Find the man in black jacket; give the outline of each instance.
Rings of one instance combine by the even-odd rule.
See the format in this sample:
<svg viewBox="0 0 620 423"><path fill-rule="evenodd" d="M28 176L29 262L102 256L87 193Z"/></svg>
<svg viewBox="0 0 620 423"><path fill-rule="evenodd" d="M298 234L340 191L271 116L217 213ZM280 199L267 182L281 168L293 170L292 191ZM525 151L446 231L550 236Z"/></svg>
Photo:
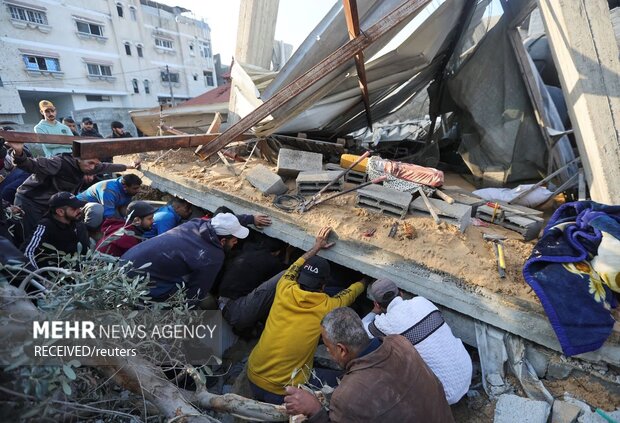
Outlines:
<svg viewBox="0 0 620 423"><path fill-rule="evenodd" d="M103 136L95 129L94 124L91 118L87 117L86 117L82 119L82 129L80 135L80 136L85 137L92 137L103 138Z"/></svg>
<svg viewBox="0 0 620 423"><path fill-rule="evenodd" d="M70 154L66 153L48 158L28 158L23 151L23 143L5 143L13 149L12 156L16 166L31 174L18 189L15 198L15 205L19 206L25 213L23 222L25 238L29 237L40 220L47 211L50 198L53 194L64 191L74 194L84 190L92 181L92 175L124 171L128 169L135 169L140 163L129 166L121 164L102 163L97 159L82 160L74 157Z"/></svg>
<svg viewBox="0 0 620 423"><path fill-rule="evenodd" d="M78 252L85 253L89 246L88 232L84 223L80 221L81 209L86 203L80 200L69 192L60 192L51 196L49 203L49 213L39 223L25 249L24 253L30 265L35 269L40 267L51 266L59 267L59 254L74 254ZM55 250L48 248L46 244L53 246Z"/></svg>
<svg viewBox="0 0 620 423"><path fill-rule="evenodd" d="M124 126L122 122L117 121L113 121L112 123L111 121L111 126L112 134L106 138L130 138L132 137L131 133L127 132L124 131Z"/></svg>

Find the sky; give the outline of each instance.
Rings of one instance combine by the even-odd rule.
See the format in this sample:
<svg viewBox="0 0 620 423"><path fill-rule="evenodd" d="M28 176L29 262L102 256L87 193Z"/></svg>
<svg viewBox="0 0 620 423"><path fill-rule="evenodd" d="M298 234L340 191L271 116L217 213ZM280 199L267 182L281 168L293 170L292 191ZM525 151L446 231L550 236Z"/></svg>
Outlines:
<svg viewBox="0 0 620 423"><path fill-rule="evenodd" d="M158 0L159 2L173 6L180 6L190 10L194 13L196 18L203 19L208 23L211 29L211 38L214 54L220 53L222 57L222 63L227 64L231 62L235 47L240 0ZM312 30L338 0L280 0L275 36L275 40L281 40L292 45L295 50Z"/></svg>

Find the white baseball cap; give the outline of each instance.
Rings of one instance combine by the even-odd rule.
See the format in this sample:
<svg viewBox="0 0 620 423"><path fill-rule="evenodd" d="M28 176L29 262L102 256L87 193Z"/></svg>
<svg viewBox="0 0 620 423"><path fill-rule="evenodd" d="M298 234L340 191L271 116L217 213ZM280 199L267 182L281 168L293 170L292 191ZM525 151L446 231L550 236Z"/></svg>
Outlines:
<svg viewBox="0 0 620 423"><path fill-rule="evenodd" d="M217 215L211 219L211 225L215 230L217 235L224 236L231 235L237 238L242 239L246 238L249 233L249 229L245 227L240 224L238 218L234 214L228 213L222 213Z"/></svg>

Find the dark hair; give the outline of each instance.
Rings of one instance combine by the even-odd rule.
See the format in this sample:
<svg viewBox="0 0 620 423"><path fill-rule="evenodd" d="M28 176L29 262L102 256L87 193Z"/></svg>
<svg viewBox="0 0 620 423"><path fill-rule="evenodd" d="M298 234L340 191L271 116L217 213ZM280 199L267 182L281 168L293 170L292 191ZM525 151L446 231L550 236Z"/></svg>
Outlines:
<svg viewBox="0 0 620 423"><path fill-rule="evenodd" d="M130 173L128 174L124 174L122 177L122 183L126 186L134 186L141 185L142 181L140 177L134 174Z"/></svg>
<svg viewBox="0 0 620 423"><path fill-rule="evenodd" d="M112 129L117 128L124 128L124 125L119 121L112 121L111 123L111 127Z"/></svg>
<svg viewBox="0 0 620 423"><path fill-rule="evenodd" d="M220 214L226 213L235 214L231 209L225 206L220 206L214 212L212 217L214 217Z"/></svg>
<svg viewBox="0 0 620 423"><path fill-rule="evenodd" d="M75 123L75 120L73 118L69 117L65 117L61 119L61 121L65 121L69 123Z"/></svg>
<svg viewBox="0 0 620 423"><path fill-rule="evenodd" d="M183 199L176 197L175 197L171 200L171 204L176 205L190 205L192 204Z"/></svg>

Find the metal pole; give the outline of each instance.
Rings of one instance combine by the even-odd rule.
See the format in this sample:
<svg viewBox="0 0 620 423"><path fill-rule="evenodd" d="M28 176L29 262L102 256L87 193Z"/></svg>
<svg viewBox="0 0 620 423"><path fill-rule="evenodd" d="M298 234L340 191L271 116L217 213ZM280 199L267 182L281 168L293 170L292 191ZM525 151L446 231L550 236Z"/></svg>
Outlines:
<svg viewBox="0 0 620 423"><path fill-rule="evenodd" d="M171 105L173 106L175 105L174 101L174 97L172 83L170 75L169 67L170 66L166 65L166 72L168 80L169 87L171 100Z"/></svg>

